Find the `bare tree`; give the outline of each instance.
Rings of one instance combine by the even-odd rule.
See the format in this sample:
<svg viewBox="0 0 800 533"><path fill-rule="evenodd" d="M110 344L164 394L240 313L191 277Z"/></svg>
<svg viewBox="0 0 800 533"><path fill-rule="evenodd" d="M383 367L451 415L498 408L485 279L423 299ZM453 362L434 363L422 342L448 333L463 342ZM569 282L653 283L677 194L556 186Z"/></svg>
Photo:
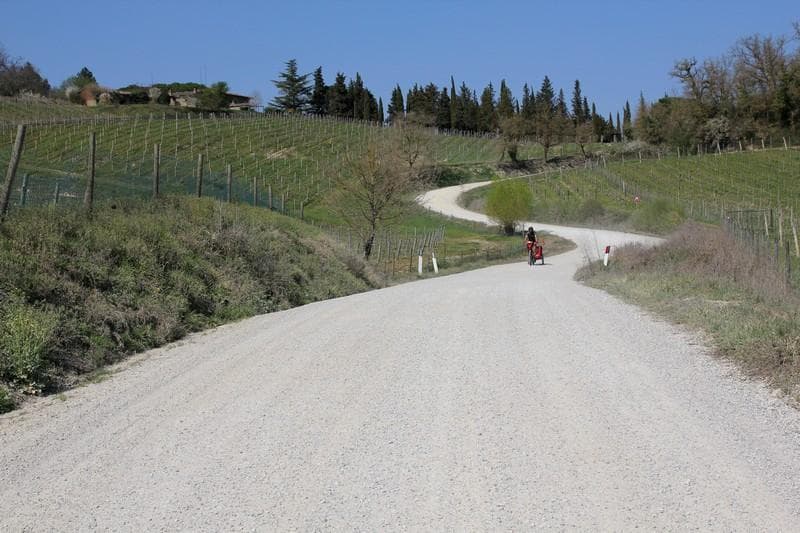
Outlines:
<svg viewBox="0 0 800 533"><path fill-rule="evenodd" d="M397 118L392 124L391 140L392 150L403 162L407 167L407 171L413 174L419 174L421 168L429 162L430 158L431 135L429 131L412 117L403 119Z"/></svg>
<svg viewBox="0 0 800 533"><path fill-rule="evenodd" d="M755 89L769 97L775 93L786 70L787 60L785 49L786 43L786 37L782 36L774 37L770 36L764 37L753 35L742 39L734 46L733 55L736 61L737 80L746 88Z"/></svg>
<svg viewBox="0 0 800 533"><path fill-rule="evenodd" d="M375 141L368 145L362 155L349 158L336 181L336 191L333 201L333 207L344 220L355 230L362 240L365 260L370 258L376 235L380 227L395 220L404 214L411 203L410 193L422 185L420 173L414 171L404 156L403 150L398 146L396 138L387 140Z"/></svg>
<svg viewBox="0 0 800 533"><path fill-rule="evenodd" d="M575 125L575 142L579 147L584 158L586 158L585 146L591 142L593 138L593 127L591 121L585 121Z"/></svg>
<svg viewBox="0 0 800 533"><path fill-rule="evenodd" d="M519 147L519 143L529 134L529 125L527 121L519 115L512 115L512 116L501 118L500 123L504 153L507 153L511 161L515 165L519 163L518 155Z"/></svg>
<svg viewBox="0 0 800 533"><path fill-rule="evenodd" d="M708 88L708 82L705 71L702 66L698 68L698 62L695 57L677 60L669 74L676 78L680 81L684 88L684 92L690 97L699 102L703 100L704 93Z"/></svg>

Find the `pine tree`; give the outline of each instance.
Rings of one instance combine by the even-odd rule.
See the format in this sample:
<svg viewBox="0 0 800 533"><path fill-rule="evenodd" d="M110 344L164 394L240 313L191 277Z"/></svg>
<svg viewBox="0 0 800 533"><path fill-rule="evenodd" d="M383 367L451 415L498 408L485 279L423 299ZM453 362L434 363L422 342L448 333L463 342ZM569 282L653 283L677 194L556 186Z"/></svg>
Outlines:
<svg viewBox="0 0 800 533"><path fill-rule="evenodd" d="M384 107L381 97L379 97L378 102L378 122L381 124L385 124Z"/></svg>
<svg viewBox="0 0 800 533"><path fill-rule="evenodd" d="M592 114L589 107L588 101L586 97L583 97L583 118L585 122L591 120L592 116Z"/></svg>
<svg viewBox="0 0 800 533"><path fill-rule="evenodd" d="M347 117L352 116L352 105L349 99L345 75L339 71L336 76L334 84L328 88L328 95L327 108L329 114L339 117Z"/></svg>
<svg viewBox="0 0 800 533"><path fill-rule="evenodd" d="M579 80L576 79L574 85L571 103L573 118L576 124L585 122L586 118L584 111L583 99Z"/></svg>
<svg viewBox="0 0 800 533"><path fill-rule="evenodd" d="M322 115L327 113L327 87L325 84L322 71L322 67L320 66L315 70L313 75L314 79L314 84L310 102L310 111L313 113Z"/></svg>
<svg viewBox="0 0 800 533"><path fill-rule="evenodd" d="M274 109L286 112L300 112L305 110L308 106L308 102L311 90L308 84L308 74L298 75L297 63L295 59L291 59L285 63L286 67L285 71L279 74L279 80L272 80L280 94L274 98L270 105Z"/></svg>
<svg viewBox="0 0 800 533"><path fill-rule="evenodd" d="M506 80L501 80L501 84L499 93L499 97L496 111L497 115L501 119L511 117L514 113L514 105L513 96L505 81Z"/></svg>
<svg viewBox="0 0 800 533"><path fill-rule="evenodd" d="M555 105L555 92L549 79L546 75L536 96L537 106L537 112L541 111L545 111L549 113L553 112Z"/></svg>
<svg viewBox="0 0 800 533"><path fill-rule="evenodd" d="M404 116L405 110L402 90L398 84L392 91L390 102L388 108L388 119L390 123Z"/></svg>
<svg viewBox="0 0 800 533"><path fill-rule="evenodd" d="M497 127L497 117L494 99L494 90L491 81L483 91L481 97L480 104L479 121L477 126L479 131L486 132L495 131Z"/></svg>

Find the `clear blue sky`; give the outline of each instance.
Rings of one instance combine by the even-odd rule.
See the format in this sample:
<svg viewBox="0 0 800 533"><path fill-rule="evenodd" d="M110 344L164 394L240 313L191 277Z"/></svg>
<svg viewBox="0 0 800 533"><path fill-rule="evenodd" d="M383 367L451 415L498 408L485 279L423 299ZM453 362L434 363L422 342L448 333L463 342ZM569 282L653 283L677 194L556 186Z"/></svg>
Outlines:
<svg viewBox="0 0 800 533"><path fill-rule="evenodd" d="M351 77L360 72L368 87L386 102L395 82L406 90L414 82L447 84L451 74L477 90L504 77L517 97L525 81L537 87L546 73L569 96L574 79L580 78L585 95L597 103L599 112L617 111L628 98L633 106L641 89L649 101L677 90L667 74L675 58L716 56L726 51L739 37L754 33L790 34L792 20L800 20L799 0L741 1L565 1L378 1L223 1L0 0L0 41L9 54L32 61L54 86L86 64L102 85L114 87L135 83L226 80L234 92L250 94L257 90L266 102L275 94L272 83L288 58L296 58L303 72L321 65L329 84L338 70Z"/></svg>

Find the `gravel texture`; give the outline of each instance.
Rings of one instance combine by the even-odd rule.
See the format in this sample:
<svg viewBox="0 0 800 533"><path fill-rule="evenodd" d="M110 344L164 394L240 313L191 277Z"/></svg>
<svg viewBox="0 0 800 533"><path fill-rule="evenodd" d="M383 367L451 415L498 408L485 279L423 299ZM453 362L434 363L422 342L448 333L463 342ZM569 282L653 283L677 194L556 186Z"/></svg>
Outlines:
<svg viewBox="0 0 800 533"><path fill-rule="evenodd" d="M108 380L47 399L0 418L0 531L111 530L450 530L609 529L800 530L800 414L759 384L743 380L732 368L710 357L696 338L604 293L571 281L585 254L579 249L532 268L523 262L396 286L241 321L135 357ZM577 237L585 250L635 237L622 234L569 229L558 232Z"/></svg>

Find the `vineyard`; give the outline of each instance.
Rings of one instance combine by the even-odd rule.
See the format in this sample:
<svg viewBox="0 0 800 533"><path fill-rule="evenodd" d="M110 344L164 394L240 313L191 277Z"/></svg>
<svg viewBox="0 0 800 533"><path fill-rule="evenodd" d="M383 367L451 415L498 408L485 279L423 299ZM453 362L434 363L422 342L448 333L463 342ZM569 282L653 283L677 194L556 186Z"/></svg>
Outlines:
<svg viewBox="0 0 800 533"><path fill-rule="evenodd" d="M263 205L269 204L285 212L296 214L302 205L312 204L332 187L333 179L348 158L356 157L370 142L389 135L390 129L379 124L313 116L251 113L224 115L179 112L164 108L159 112L122 114L122 107L99 111L63 104L34 104L0 99L0 165L7 165L16 133L16 123L27 123L27 134L18 173L22 177L12 193L11 206L74 202L82 197L86 179L90 132L96 135L96 194L99 199L146 196L151 194L155 146L159 151L160 190L166 193L195 193L199 158L202 154L203 195L224 197L229 173L233 178L233 199ZM451 134L425 129L425 156L429 163L439 168L495 164L502 156L502 142L494 136ZM524 148L532 155L538 149L530 144Z"/></svg>

